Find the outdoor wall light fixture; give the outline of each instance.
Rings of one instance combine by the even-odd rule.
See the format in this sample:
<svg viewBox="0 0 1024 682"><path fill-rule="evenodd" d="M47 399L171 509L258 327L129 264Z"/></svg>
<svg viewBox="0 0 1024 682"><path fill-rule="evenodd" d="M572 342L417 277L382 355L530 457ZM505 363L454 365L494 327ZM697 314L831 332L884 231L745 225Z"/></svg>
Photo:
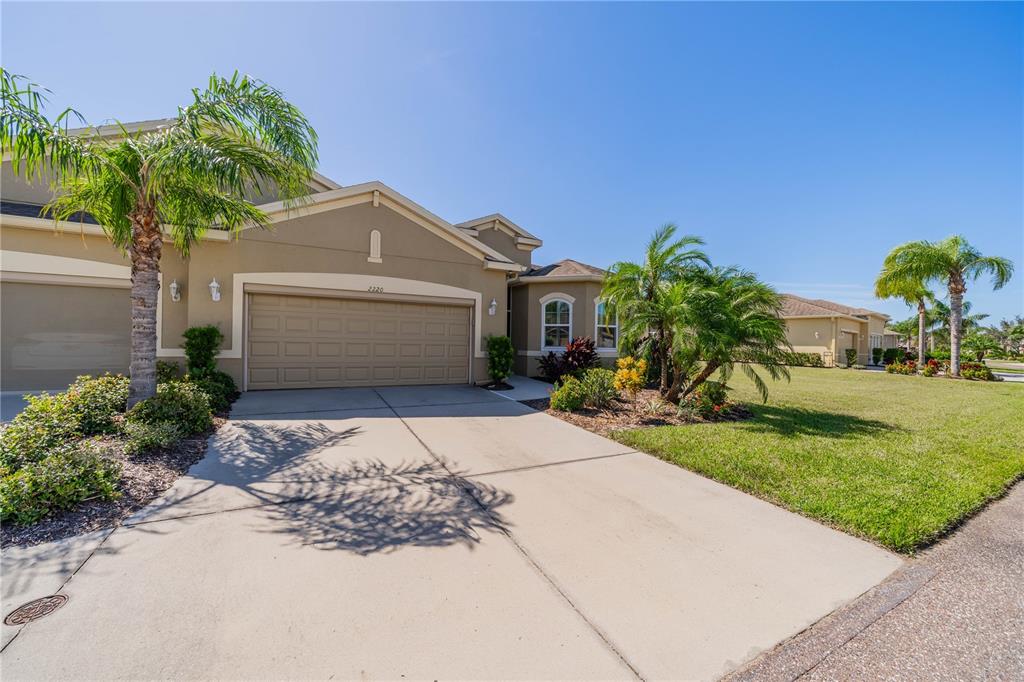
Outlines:
<svg viewBox="0 0 1024 682"><path fill-rule="evenodd" d="M181 288L175 279L170 283L169 288L170 295L173 302L178 302L181 298Z"/></svg>
<svg viewBox="0 0 1024 682"><path fill-rule="evenodd" d="M216 302L220 301L221 297L221 286L214 277L209 286L210 291L212 300Z"/></svg>
<svg viewBox="0 0 1024 682"><path fill-rule="evenodd" d="M497 301L493 297L488 307L488 314L493 317L496 313L497 307Z"/></svg>
<svg viewBox="0 0 1024 682"><path fill-rule="evenodd" d="M820 332L816 331L815 330L814 337L815 335L815 339L819 339L820 337Z"/></svg>

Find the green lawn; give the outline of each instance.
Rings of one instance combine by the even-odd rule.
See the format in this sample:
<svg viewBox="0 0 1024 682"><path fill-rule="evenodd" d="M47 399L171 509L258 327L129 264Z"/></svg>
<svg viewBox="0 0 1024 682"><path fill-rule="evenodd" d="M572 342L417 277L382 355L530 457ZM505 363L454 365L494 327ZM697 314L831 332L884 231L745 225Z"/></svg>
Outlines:
<svg viewBox="0 0 1024 682"><path fill-rule="evenodd" d="M930 542L1003 491L1024 474L1024 385L964 381L835 369L792 368L792 382L772 385L768 405L760 405L750 383L737 371L732 399L749 403L756 416L746 421L620 431L615 437L622 442L775 503L902 552L910 552Z"/></svg>

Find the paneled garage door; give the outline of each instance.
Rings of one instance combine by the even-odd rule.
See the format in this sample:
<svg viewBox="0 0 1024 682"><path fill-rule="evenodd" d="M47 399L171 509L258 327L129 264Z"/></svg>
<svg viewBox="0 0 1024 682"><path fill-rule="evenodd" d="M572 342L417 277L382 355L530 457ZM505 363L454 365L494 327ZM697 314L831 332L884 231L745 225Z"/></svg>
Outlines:
<svg viewBox="0 0 1024 682"><path fill-rule="evenodd" d="M469 379L470 341L470 308L466 306L266 294L252 294L249 303L247 365L249 390L288 388L466 383Z"/></svg>

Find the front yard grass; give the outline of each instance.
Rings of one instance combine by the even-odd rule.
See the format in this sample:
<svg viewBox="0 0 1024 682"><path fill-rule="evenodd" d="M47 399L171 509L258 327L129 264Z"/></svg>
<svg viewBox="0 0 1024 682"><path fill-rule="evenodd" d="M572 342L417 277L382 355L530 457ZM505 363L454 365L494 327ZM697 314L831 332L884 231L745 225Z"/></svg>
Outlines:
<svg viewBox="0 0 1024 682"><path fill-rule="evenodd" d="M934 541L1024 475L1024 384L978 382L834 369L792 368L792 383L772 383L768 405L761 405L751 384L737 372L731 399L748 403L755 416L746 421L658 427L615 432L614 437L623 443L808 516L902 552L911 552Z"/></svg>

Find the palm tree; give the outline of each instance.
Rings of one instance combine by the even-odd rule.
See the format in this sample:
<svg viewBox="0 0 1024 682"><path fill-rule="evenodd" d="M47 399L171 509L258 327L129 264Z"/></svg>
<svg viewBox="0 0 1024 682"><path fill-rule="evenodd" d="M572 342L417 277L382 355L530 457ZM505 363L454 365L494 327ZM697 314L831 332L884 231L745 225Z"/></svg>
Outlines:
<svg viewBox="0 0 1024 682"><path fill-rule="evenodd" d="M942 282L948 289L950 305L951 359L950 373L954 376L960 376L959 356L962 332L963 297L967 289L967 283L986 273L992 274L992 287L999 290L1012 278L1013 263L1004 257L984 256L962 236L954 235L938 242L920 241L909 242L894 248L886 258L883 269L896 281Z"/></svg>
<svg viewBox="0 0 1024 682"><path fill-rule="evenodd" d="M927 288L922 280L895 277L893 273L883 268L875 283L875 296L882 299L893 298L902 299L908 306L912 307L916 306L918 315L917 330L918 356L920 363L925 357L925 339L927 308L926 301L934 301L934 294Z"/></svg>
<svg viewBox="0 0 1024 682"><path fill-rule="evenodd" d="M694 275L689 282L678 283L670 297L677 302L673 322L673 382L665 398L672 402L689 395L716 372L720 372L723 383L728 381L738 361L742 372L753 382L763 400L767 400L768 386L755 368L759 364L773 380L791 378L785 363L786 355L793 350L787 339L785 322L781 318L782 300L779 294L751 273L734 268L716 268Z"/></svg>
<svg viewBox="0 0 1024 682"><path fill-rule="evenodd" d="M620 333L620 347L648 348L653 360L660 365L660 389L663 394L668 390L669 380L670 329L665 317L666 306L661 299L671 282L677 281L710 262L706 254L697 247L705 243L697 236L684 236L674 240L677 227L672 224L667 224L657 230L648 243L642 264L625 261L613 263L605 278L601 297L615 307L622 322Z"/></svg>
<svg viewBox="0 0 1024 682"><path fill-rule="evenodd" d="M29 180L48 173L57 194L43 210L59 222L81 211L93 215L113 244L131 258L131 315L132 319L129 406L155 394L156 318L161 253L166 238L186 257L192 244L210 228L235 232L247 226L268 226L268 217L244 197L271 187L290 206L306 194L317 160L317 136L304 115L278 91L259 80L237 74L227 79L212 75L205 90L194 89L192 102L178 109L177 115L157 131L130 133L122 125L116 137L69 133L68 120L83 118L70 108L51 120L43 114L45 90L0 68L0 145L5 154L10 153L14 172Z"/></svg>
<svg viewBox="0 0 1024 682"><path fill-rule="evenodd" d="M928 312L928 318L932 328L934 336L942 343L948 344L951 340L950 323L952 312L950 307L941 300L936 300ZM972 303L968 301L963 301L960 327L961 339L968 333L981 328L981 322L990 316L985 313L971 314Z"/></svg>

